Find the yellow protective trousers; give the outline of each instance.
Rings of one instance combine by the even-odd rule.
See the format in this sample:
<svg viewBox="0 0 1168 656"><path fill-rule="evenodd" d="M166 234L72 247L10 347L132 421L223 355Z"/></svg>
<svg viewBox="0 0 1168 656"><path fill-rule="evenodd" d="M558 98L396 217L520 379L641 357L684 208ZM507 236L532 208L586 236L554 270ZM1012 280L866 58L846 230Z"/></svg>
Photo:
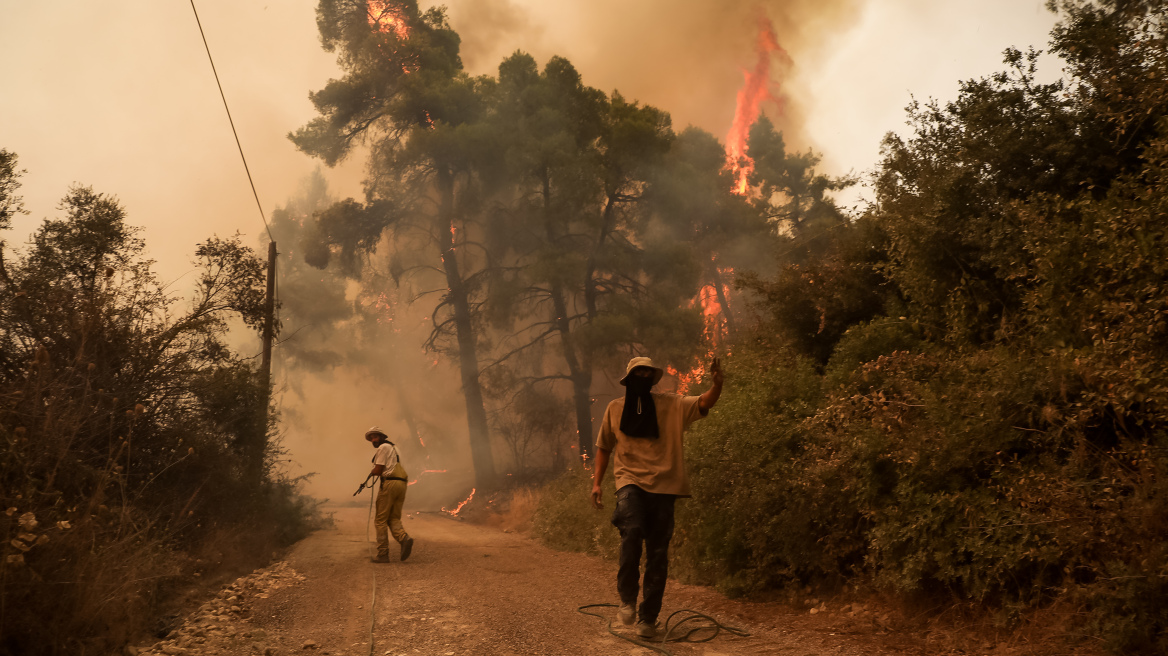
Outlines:
<svg viewBox="0 0 1168 656"><path fill-rule="evenodd" d="M375 527L378 546L378 556L388 557L389 551L388 537L390 532L399 544L409 537L402 524L402 512L407 489L407 482L400 480L390 480L382 479L376 502Z"/></svg>

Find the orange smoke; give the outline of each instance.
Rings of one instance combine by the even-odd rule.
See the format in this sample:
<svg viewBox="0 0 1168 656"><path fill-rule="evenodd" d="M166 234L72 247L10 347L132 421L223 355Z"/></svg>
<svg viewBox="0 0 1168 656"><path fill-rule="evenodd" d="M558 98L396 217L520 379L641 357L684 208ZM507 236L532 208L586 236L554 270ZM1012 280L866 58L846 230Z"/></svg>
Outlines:
<svg viewBox="0 0 1168 656"><path fill-rule="evenodd" d="M401 40L408 39L409 29L403 11L397 3L386 0L368 0L367 4L368 10L368 22L380 32L393 32Z"/></svg>
<svg viewBox="0 0 1168 656"><path fill-rule="evenodd" d="M786 52L778 45L771 20L760 12L758 19L759 27L755 66L752 71L744 70L744 83L738 93L735 114L731 128L726 138L727 167L735 177L733 192L745 196L748 192L748 178L754 169L754 162L747 152L747 141L750 128L758 117L763 102L767 100L778 102L777 97L770 92L772 55L778 52L784 59L789 59Z"/></svg>

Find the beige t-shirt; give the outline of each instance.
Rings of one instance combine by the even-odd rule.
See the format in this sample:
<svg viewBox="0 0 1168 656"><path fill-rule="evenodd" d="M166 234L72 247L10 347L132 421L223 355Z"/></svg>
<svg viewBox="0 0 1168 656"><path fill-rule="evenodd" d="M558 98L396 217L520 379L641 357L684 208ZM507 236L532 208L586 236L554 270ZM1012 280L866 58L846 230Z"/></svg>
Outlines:
<svg viewBox="0 0 1168 656"><path fill-rule="evenodd" d="M699 405L699 397L653 392L653 396L658 422L659 438L628 437L619 428L625 401L623 397L611 401L607 407L599 431L596 447L611 452L617 489L629 484L634 484L648 492L686 497L691 496L689 483L685 468L682 436L684 431L692 422L705 416Z"/></svg>
<svg viewBox="0 0 1168 656"><path fill-rule="evenodd" d="M381 476L384 479L389 477L402 478L408 477L404 468L401 464L398 454L395 447L387 443L383 442L376 450L372 462L376 465L383 465L383 470Z"/></svg>

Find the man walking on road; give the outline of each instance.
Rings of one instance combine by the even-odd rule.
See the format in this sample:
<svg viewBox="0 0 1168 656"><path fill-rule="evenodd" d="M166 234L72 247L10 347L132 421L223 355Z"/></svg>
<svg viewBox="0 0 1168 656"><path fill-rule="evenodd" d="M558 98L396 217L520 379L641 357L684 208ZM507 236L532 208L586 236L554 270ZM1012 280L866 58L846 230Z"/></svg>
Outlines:
<svg viewBox="0 0 1168 656"><path fill-rule="evenodd" d="M709 367L713 386L699 397L651 392L664 373L646 357L635 357L628 363L625 376L620 381L626 388L625 396L609 402L599 430L591 496L594 508L603 509L601 485L611 457L614 463L617 502L611 519L621 535L617 588L622 602L617 616L624 625L632 625L636 616L636 633L643 638L655 638L667 575L668 549L674 526L674 503L676 498L691 496L685 468L682 436L689 424L707 415L722 393L723 377L719 359L715 357ZM642 601L638 612L634 612L639 590L639 567L643 544L647 552Z"/></svg>
<svg viewBox="0 0 1168 656"><path fill-rule="evenodd" d="M382 563L389 562L389 545L388 538L390 531L400 546L400 560L404 561L409 557L414 541L405 531L402 521L402 512L408 484L408 476L401 462L395 446L379 428L375 426L366 431L365 438L376 450L372 461L374 465L368 477L376 476L381 480L376 502L375 527L378 545L377 555L372 561Z"/></svg>

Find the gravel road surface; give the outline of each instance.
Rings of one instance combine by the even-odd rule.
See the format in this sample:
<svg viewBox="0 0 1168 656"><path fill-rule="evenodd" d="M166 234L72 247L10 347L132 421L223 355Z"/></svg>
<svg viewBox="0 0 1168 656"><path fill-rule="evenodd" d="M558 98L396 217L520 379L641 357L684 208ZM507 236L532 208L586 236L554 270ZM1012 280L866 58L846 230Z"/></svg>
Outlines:
<svg viewBox="0 0 1168 656"><path fill-rule="evenodd" d="M577 612L579 605L615 602L615 563L584 555L553 551L522 535L470 524L438 513L409 514L403 521L417 543L408 561L383 564L371 563L364 508L339 508L334 528L317 532L294 547L285 560L233 582L195 612L168 638L145 651L152 654L331 655L399 655L568 656L657 654L609 634L606 621ZM877 618L863 608L824 608L815 615L780 604L730 601L711 589L669 582L661 619L675 610L688 607L750 632L749 638L723 633L705 643L671 643L666 647L676 655L721 656L775 654L801 656L921 653L890 647Z"/></svg>

